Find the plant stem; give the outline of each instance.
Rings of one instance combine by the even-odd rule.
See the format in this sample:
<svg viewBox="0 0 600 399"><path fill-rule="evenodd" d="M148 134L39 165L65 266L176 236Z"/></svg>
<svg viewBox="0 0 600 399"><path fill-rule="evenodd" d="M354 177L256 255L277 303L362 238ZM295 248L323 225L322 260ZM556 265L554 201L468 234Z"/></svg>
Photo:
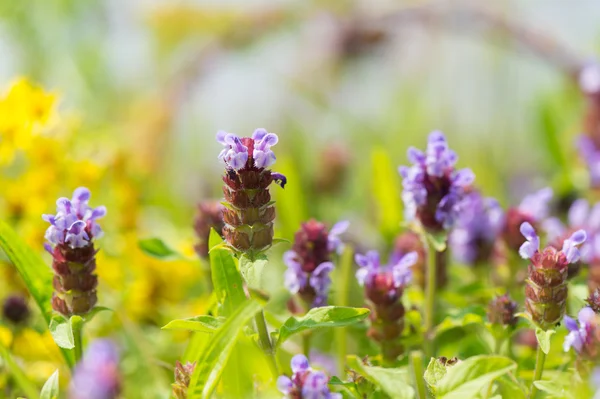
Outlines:
<svg viewBox="0 0 600 399"><path fill-rule="evenodd" d="M538 391L537 387L534 385L535 381L541 380L544 367L545 359L546 356L538 343L536 362L534 377L532 381L532 385L530 394L529 398L534 399Z"/></svg>
<svg viewBox="0 0 600 399"><path fill-rule="evenodd" d="M84 323L82 318L79 316L72 316L70 320L74 341L74 347L73 349L75 364L78 364L81 360L83 356L83 327Z"/></svg>
<svg viewBox="0 0 600 399"><path fill-rule="evenodd" d="M255 324L256 330L259 336L260 345L265 354L267 358L268 363L271 370L275 379L279 378L279 374L275 355L275 351L271 340L269 334L264 314L262 310L255 315Z"/></svg>
<svg viewBox="0 0 600 399"><path fill-rule="evenodd" d="M421 351L413 351L410 355L411 362L412 366L413 375L417 389L417 399L426 399L426 390L424 382L423 360Z"/></svg>
<svg viewBox="0 0 600 399"><path fill-rule="evenodd" d="M308 359L310 356L311 335L310 332L304 332L306 333L302 334L303 353Z"/></svg>
<svg viewBox="0 0 600 399"><path fill-rule="evenodd" d="M425 345L426 353L428 357L434 356L435 352L433 337L433 331L435 320L435 302L436 280L436 273L438 257L435 249L431 243L429 243L428 248L427 276L425 318L425 328L426 332L425 341Z"/></svg>

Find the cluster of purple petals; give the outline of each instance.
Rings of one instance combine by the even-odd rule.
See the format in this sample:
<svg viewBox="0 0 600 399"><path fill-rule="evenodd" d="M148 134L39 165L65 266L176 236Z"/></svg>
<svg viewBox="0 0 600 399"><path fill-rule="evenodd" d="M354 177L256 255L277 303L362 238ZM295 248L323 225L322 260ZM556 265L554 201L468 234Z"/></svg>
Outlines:
<svg viewBox="0 0 600 399"><path fill-rule="evenodd" d="M577 140L577 148L588 169L590 177L590 183L592 187L596 187L600 186L600 150L594 141L587 134L581 134Z"/></svg>
<svg viewBox="0 0 600 399"><path fill-rule="evenodd" d="M317 307L326 305L331 281L330 274L334 268L334 264L328 261L321 263L310 273L303 270L298 254L295 251L291 250L284 253L284 262L287 267L284 277L284 285L292 294L296 294L303 289L310 286L316 294L311 307ZM339 253L343 250L344 245L340 237L349 227L349 221L340 221L334 225L328 233L327 239L328 249L331 253L335 252Z"/></svg>
<svg viewBox="0 0 600 399"><path fill-rule="evenodd" d="M280 376L277 381L277 386L280 392L284 394L286 398L311 399L342 399L342 394L330 392L328 385L329 379L324 372L313 370L310 366L307 358L303 355L295 355L291 361L291 368L293 373L291 377L284 376Z"/></svg>
<svg viewBox="0 0 600 399"><path fill-rule="evenodd" d="M550 187L545 187L532 194L525 196L518 207L519 211L527 215L535 221L542 221L547 218L550 212L550 202L553 196L553 191Z"/></svg>
<svg viewBox="0 0 600 399"><path fill-rule="evenodd" d="M69 399L113 399L118 397L120 390L120 381L118 369L119 359L119 353L114 343L109 340L95 340L88 348L82 361L75 367L69 389Z"/></svg>
<svg viewBox="0 0 600 399"><path fill-rule="evenodd" d="M571 206L568 212L566 225L557 218L550 218L544 221L543 226L547 233L548 240L551 242L562 238L570 231L581 229L585 230L587 235L587 241L580 246L581 261L587 264L600 257L600 202L595 204L591 208L588 201L584 199L577 199Z"/></svg>
<svg viewBox="0 0 600 399"><path fill-rule="evenodd" d="M45 237L49 244L44 245L50 253L55 245L67 244L72 248L80 248L86 246L92 238L97 238L102 235L102 231L96 220L106 215L106 207L102 206L93 208L88 205L89 200L91 196L90 190L84 187L80 187L75 190L71 200L64 197L57 199L57 211L56 215L46 214L42 215L43 220L51 224L45 233Z"/></svg>
<svg viewBox="0 0 600 399"><path fill-rule="evenodd" d="M425 153L413 147L408 149L408 158L412 166L400 166L399 172L403 179L403 192L402 196L405 206L407 220L414 220L417 216L418 208L428 206L431 196L443 195L436 204L435 215L435 220L446 229L452 228L461 208L461 202L464 196L465 188L471 185L474 179L474 173L469 169L464 169L457 171L454 167L458 158L455 152L450 149L443 133L439 131L434 131L429 135L427 148ZM449 185L442 193L433 191L441 189L435 181L448 180Z"/></svg>
<svg viewBox="0 0 600 399"><path fill-rule="evenodd" d="M376 282L376 278L380 275L391 274L393 285L390 289L389 295L392 297L397 294L397 289L404 287L411 281L412 277L411 267L417 262L418 258L417 252L409 252L395 261L395 263L388 265L381 265L379 255L377 251L369 251L364 255L356 253L355 260L359 267L356 273L356 278L361 286L372 287Z"/></svg>
<svg viewBox="0 0 600 399"><path fill-rule="evenodd" d="M453 256L460 262L465 264L472 265L481 260L487 260L491 254L494 244L502 229L504 221L504 213L498 202L492 198L484 198L479 192L473 191L465 196L463 202L464 206L454 228L449 237L449 242L452 249Z"/></svg>
<svg viewBox="0 0 600 399"><path fill-rule="evenodd" d="M237 170L244 168L248 160L249 154L249 148L242 143L242 139L238 136L232 133L228 133L223 131L219 131L216 137L217 141L225 147L218 156L219 159L223 160L228 167L232 169ZM267 132L264 128L259 128L254 131L252 135L254 142L252 157L254 161L254 167L259 168L267 168L274 164L276 158L274 153L270 148L279 142L276 134Z"/></svg>
<svg viewBox="0 0 600 399"><path fill-rule="evenodd" d="M524 222L519 229L526 240L519 249L520 256L525 259L531 259L540 249L540 239L532 225L528 222ZM579 261L581 254L578 247L586 241L587 236L585 230L578 230L571 235L568 239L564 240L560 253L564 254L567 263L574 263Z"/></svg>
<svg viewBox="0 0 600 399"><path fill-rule="evenodd" d="M578 353L586 352L590 347L597 344L596 330L598 327L597 322L598 324L596 313L589 307L585 307L578 313L578 322L570 317L565 315L564 319L565 325L569 332L565 339L563 346L564 351L567 352L572 348Z"/></svg>

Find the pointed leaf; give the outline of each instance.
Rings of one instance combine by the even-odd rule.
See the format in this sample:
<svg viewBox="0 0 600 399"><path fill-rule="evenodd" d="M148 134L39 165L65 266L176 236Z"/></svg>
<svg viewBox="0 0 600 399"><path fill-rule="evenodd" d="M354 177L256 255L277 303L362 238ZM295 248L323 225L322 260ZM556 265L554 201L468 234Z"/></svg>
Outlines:
<svg viewBox="0 0 600 399"><path fill-rule="evenodd" d="M163 327L161 328L164 330L186 330L198 332L210 333L214 333L216 329L220 327L224 323L225 319L221 317L218 318L210 316L204 315L185 319L179 319L173 320Z"/></svg>
<svg viewBox="0 0 600 399"><path fill-rule="evenodd" d="M354 370L378 386L392 399L410 399L415 397L415 390L410 386L410 373L404 368L387 368L370 366L364 365L358 357L354 355L350 355L347 359L348 367Z"/></svg>
<svg viewBox="0 0 600 399"><path fill-rule="evenodd" d="M40 395L40 399L58 399L59 393L59 372L57 369L49 378L45 383L41 391Z"/></svg>
<svg viewBox="0 0 600 399"><path fill-rule="evenodd" d="M146 239L139 240L138 245L141 250L146 254L153 257L160 259L171 259L179 256L179 254L164 243L161 239L157 238L148 238Z"/></svg>
<svg viewBox="0 0 600 399"><path fill-rule="evenodd" d="M69 349L73 349L75 346L74 336L72 328L70 321L61 316L54 316L51 321L49 327L50 332L55 342L60 348Z"/></svg>
<svg viewBox="0 0 600 399"><path fill-rule="evenodd" d="M189 399L202 398L209 398L216 388L226 364L242 329L261 308L260 304L253 300L248 300L243 303L229 316L224 324L218 329L204 348L200 356L196 359L198 363L191 380L188 391Z"/></svg>
<svg viewBox="0 0 600 399"><path fill-rule="evenodd" d="M424 374L424 378L430 391L434 394L436 394L438 382L447 374L447 367L435 358L431 358L427 368Z"/></svg>
<svg viewBox="0 0 600 399"><path fill-rule="evenodd" d="M267 256L263 253L258 255L257 255L255 260L251 260L245 255L241 255L239 262L240 271L244 279L249 287L256 288L261 288L261 283L262 273L264 269L268 262Z"/></svg>
<svg viewBox="0 0 600 399"><path fill-rule="evenodd" d="M328 306L311 309L305 316L299 318L289 317L280 329L277 345L280 345L293 335L302 332L302 331L328 327L342 327L356 323L366 318L369 313L369 309L361 308Z"/></svg>
<svg viewBox="0 0 600 399"><path fill-rule="evenodd" d="M536 337L539 345L542 350L545 354L548 354L550 350L550 341L551 337L556 331L552 329L546 331L540 328L536 328Z"/></svg>
<svg viewBox="0 0 600 399"><path fill-rule="evenodd" d="M517 365L514 361L506 357L500 356L488 356L483 355L472 357L463 361L448 369L447 374L437 383L437 399L461 399L475 397L479 391L497 378L511 371L516 369Z"/></svg>

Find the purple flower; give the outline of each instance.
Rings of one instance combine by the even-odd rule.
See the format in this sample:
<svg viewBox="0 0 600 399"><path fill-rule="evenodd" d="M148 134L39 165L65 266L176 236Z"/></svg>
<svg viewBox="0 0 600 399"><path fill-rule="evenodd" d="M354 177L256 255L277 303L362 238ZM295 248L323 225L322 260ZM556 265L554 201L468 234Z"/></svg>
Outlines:
<svg viewBox="0 0 600 399"><path fill-rule="evenodd" d="M270 149L270 147L278 143L278 136L272 133L268 133L264 128L260 128L255 130L252 136L254 140L254 146L253 155L255 166L258 168L267 168L275 162L276 158L274 153Z"/></svg>
<svg viewBox="0 0 600 399"><path fill-rule="evenodd" d="M82 361L75 367L72 379L69 388L69 399L114 399L119 395L120 389L120 380L118 368L119 360L119 355L116 347L110 340L96 340L88 348Z"/></svg>
<svg viewBox="0 0 600 399"><path fill-rule="evenodd" d="M454 151L450 150L442 132L434 131L429 136L427 149L425 153L411 147L408 151L408 159L413 165L409 167L401 166L398 171L403 178L403 192L402 196L405 206L407 220L419 219L422 225L429 230L451 229L461 210L461 203L463 199L466 187L470 186L474 179L474 173L469 169L455 170L455 164L458 159Z"/></svg>
<svg viewBox="0 0 600 399"><path fill-rule="evenodd" d="M591 61L584 65L581 69L579 73L578 80L580 88L585 94L593 96L600 94L600 66L597 62Z"/></svg>
<svg viewBox="0 0 600 399"><path fill-rule="evenodd" d="M92 209L88 204L91 194L89 190L83 186L75 190L71 200L63 197L57 200L57 215L47 214L42 215L43 220L51 224L46 231L45 238L49 243L45 247L51 253L54 246L67 243L71 248L81 248L87 246L91 239L101 237L103 233L96 220L106 215L106 209L103 205Z"/></svg>
<svg viewBox="0 0 600 399"><path fill-rule="evenodd" d="M365 286L369 299L376 303L380 302L378 299L382 293L390 300L394 300L399 297L402 289L411 281L412 275L411 267L417 262L418 258L417 252L411 252L406 254L400 258L393 264L381 266L380 262L379 255L376 251L369 251L366 255L356 254L355 261L360 266L356 274L356 278L361 286Z"/></svg>
<svg viewBox="0 0 600 399"><path fill-rule="evenodd" d="M566 315L564 321L569 333L565 338L563 346L564 351L567 352L572 348L579 354L593 358L598 354L599 347L598 322L595 312L589 307L585 307L578 313L578 322Z"/></svg>
<svg viewBox="0 0 600 399"><path fill-rule="evenodd" d="M324 224L315 220L309 220L301 225L301 227L295 235L294 243L292 249L284 254L284 262L288 268L284 275L284 285L293 294L298 294L305 304L311 307L326 305L329 288L331 284L330 274L334 267L331 259L333 254L342 250L344 246L339 236L345 232L349 225L347 221L338 222L329 231Z"/></svg>
<svg viewBox="0 0 600 399"><path fill-rule="evenodd" d="M452 248L452 252L458 261L470 265L488 261L491 257L493 252L494 244L502 229L504 214L502 209L495 199L482 197L480 193L475 191L466 195L463 202L465 208L457 220L456 225L449 238L449 242Z"/></svg>
<svg viewBox="0 0 600 399"><path fill-rule="evenodd" d="M600 150L594 140L586 134L581 134L577 140L577 147L581 156L583 159L588 169L590 177L590 185L595 188L600 186Z"/></svg>
<svg viewBox="0 0 600 399"><path fill-rule="evenodd" d="M291 378L286 376L280 376L277 381L277 388L284 394L286 398L303 399L342 399L342 394L330 392L328 385L329 379L324 372L313 370L309 365L308 359L303 355L295 355L291 361L292 374Z"/></svg>
<svg viewBox="0 0 600 399"><path fill-rule="evenodd" d="M524 197L517 209L524 214L528 215L531 218L536 221L541 221L547 217L549 213L549 204L553 196L553 190L548 187L541 189L534 193Z"/></svg>
<svg viewBox="0 0 600 399"><path fill-rule="evenodd" d="M241 138L232 133L228 133L223 131L219 131L216 136L216 140L225 147L218 156L218 158L223 160L227 166L235 170L243 169L248 159L248 148L242 144Z"/></svg>

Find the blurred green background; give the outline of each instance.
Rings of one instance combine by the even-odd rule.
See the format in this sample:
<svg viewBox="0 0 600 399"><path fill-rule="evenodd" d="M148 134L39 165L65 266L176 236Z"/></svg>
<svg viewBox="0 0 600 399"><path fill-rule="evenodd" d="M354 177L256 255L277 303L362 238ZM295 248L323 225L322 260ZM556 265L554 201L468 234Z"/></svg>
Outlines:
<svg viewBox="0 0 600 399"><path fill-rule="evenodd" d="M168 391L170 365L184 349L188 336L158 331L168 320L203 313L208 307L206 264L195 259L193 219L198 201L220 198L223 166L216 158L221 146L213 139L219 128L245 137L259 126L279 135L274 170L288 175L287 189L272 188L278 209L277 236L291 239L302 221L314 216L330 225L341 219L351 220L350 239L359 249L388 248L402 221L401 184L396 167L407 163L405 150L411 145L423 148L429 131L443 129L460 158L459 166L473 168L484 194L497 197L503 205L517 203L525 194L549 184L564 198L586 186L587 178L575 152L574 139L579 132L584 103L573 77L579 64L594 57L600 45L600 5L594 1L506 1L483 6L482 2L364 1L133 1L5 0L0 2L0 82L4 91L16 77L24 77L58 95L59 132L70 132L53 150L54 156L14 172L14 166L4 171L12 183L3 185L0 213L40 249L45 227L38 214L52 212L55 198L68 195L82 183L93 188L92 205L106 204L109 209L99 262L100 303L118 309L115 315L99 316L91 334L106 335L123 326L122 342L128 349L124 369L136 392L147 395ZM187 257L165 263L151 258L137 248L139 238L160 237ZM20 176L39 170L54 170L54 163L66 158L78 163L47 180L31 177L26 184L52 186L51 190L31 193ZM281 248L273 250L267 285L283 307ZM23 288L11 268L5 266L0 286L1 296ZM29 359L41 369L37 378L43 382L54 368L56 352L43 363L33 353ZM14 203L38 199L25 218Z"/></svg>

